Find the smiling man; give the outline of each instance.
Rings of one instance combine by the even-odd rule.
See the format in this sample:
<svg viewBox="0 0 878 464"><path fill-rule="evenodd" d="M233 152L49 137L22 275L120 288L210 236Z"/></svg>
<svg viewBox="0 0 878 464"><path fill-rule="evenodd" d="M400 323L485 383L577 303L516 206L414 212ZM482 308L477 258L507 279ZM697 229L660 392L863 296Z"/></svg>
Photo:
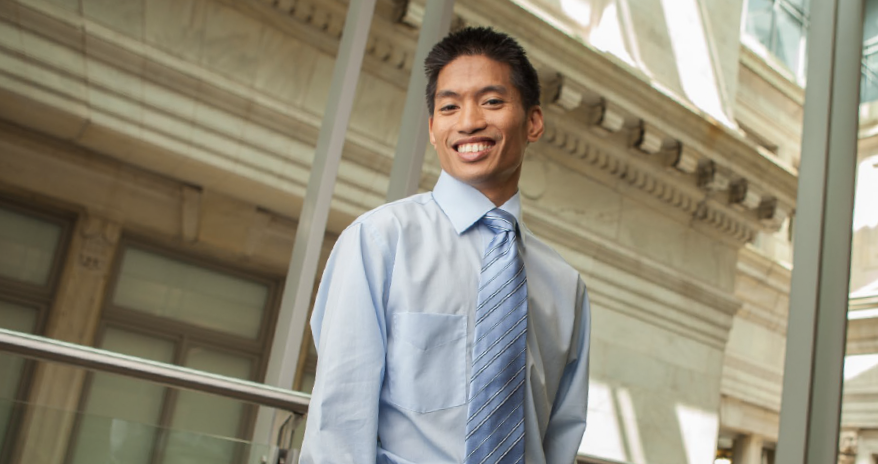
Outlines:
<svg viewBox="0 0 878 464"><path fill-rule="evenodd" d="M327 263L311 321L319 362L300 463L485 463L572 464L586 428L590 315L585 286L577 271L529 231L522 221L518 184L527 145L540 139L544 129L537 74L521 47L508 36L486 28L468 28L447 36L432 49L426 60L430 137L443 170L433 191L388 204L364 214L342 233Z"/></svg>

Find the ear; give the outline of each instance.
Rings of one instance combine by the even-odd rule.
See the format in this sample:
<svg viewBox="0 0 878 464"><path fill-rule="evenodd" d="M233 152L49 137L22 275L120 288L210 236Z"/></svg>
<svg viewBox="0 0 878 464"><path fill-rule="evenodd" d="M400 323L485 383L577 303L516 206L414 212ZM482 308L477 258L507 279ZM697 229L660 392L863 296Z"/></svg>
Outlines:
<svg viewBox="0 0 878 464"><path fill-rule="evenodd" d="M527 134L528 142L532 143L537 141L542 137L544 130L544 126L543 113L541 108L538 104L528 110L527 115Z"/></svg>
<svg viewBox="0 0 878 464"><path fill-rule="evenodd" d="M433 118L431 115L428 119L429 136L431 145L433 145L435 149L436 147L436 142L432 127L433 123Z"/></svg>

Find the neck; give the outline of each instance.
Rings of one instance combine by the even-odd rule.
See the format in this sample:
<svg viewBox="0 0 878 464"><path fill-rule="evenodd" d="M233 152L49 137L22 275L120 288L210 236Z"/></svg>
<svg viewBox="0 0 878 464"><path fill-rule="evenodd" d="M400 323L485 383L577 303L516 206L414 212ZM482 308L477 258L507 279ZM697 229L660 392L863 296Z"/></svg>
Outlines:
<svg viewBox="0 0 878 464"><path fill-rule="evenodd" d="M497 207L501 206L514 196L518 189L517 185L512 185L512 186L494 189L485 188L487 189L477 188L484 195Z"/></svg>

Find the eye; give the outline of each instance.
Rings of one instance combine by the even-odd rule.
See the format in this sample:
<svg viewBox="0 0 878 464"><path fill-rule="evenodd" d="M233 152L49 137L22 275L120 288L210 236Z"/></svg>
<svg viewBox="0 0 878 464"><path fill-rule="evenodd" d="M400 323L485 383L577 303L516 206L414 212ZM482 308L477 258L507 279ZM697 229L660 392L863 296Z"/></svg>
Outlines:
<svg viewBox="0 0 878 464"><path fill-rule="evenodd" d="M444 112L449 112L454 110L457 109L457 106L453 104L446 104L448 105L441 106L439 109L439 111Z"/></svg>
<svg viewBox="0 0 878 464"><path fill-rule="evenodd" d="M498 106L503 104L504 102L503 100L496 98L491 98L485 101L485 105L490 106Z"/></svg>

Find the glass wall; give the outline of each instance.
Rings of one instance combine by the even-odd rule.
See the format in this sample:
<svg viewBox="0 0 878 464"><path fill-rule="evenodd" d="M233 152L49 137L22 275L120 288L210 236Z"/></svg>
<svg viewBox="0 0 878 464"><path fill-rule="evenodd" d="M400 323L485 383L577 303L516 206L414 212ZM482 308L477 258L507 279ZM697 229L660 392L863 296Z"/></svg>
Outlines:
<svg viewBox="0 0 878 464"><path fill-rule="evenodd" d="M258 381L263 363L267 357L265 340L272 293L271 283L199 263L181 260L145 247L125 244L122 249L117 272L103 315L99 347L144 359L179 365L202 371L240 379ZM89 464L100 456L114 455L121 462L165 463L210 462L238 462L240 457L233 441L218 441L210 456L205 455L205 449L195 437L203 435L230 438L246 438L252 428L255 409L242 403L213 395L186 391L176 391L140 381L107 374L90 374L81 403L82 419L75 429L76 438L71 445L70 464Z"/></svg>
<svg viewBox="0 0 878 464"><path fill-rule="evenodd" d="M809 0L746 0L745 32L759 41L766 49L776 57L796 76L802 81L805 71L805 48L808 25L808 8Z"/></svg>
<svg viewBox="0 0 878 464"><path fill-rule="evenodd" d="M0 202L0 328L26 333L39 333L54 292L58 274L62 263L69 225L64 219L23 209L11 204ZM29 364L22 358L0 353L0 462L7 458L18 427L20 409L15 406L25 397L29 376Z"/></svg>

